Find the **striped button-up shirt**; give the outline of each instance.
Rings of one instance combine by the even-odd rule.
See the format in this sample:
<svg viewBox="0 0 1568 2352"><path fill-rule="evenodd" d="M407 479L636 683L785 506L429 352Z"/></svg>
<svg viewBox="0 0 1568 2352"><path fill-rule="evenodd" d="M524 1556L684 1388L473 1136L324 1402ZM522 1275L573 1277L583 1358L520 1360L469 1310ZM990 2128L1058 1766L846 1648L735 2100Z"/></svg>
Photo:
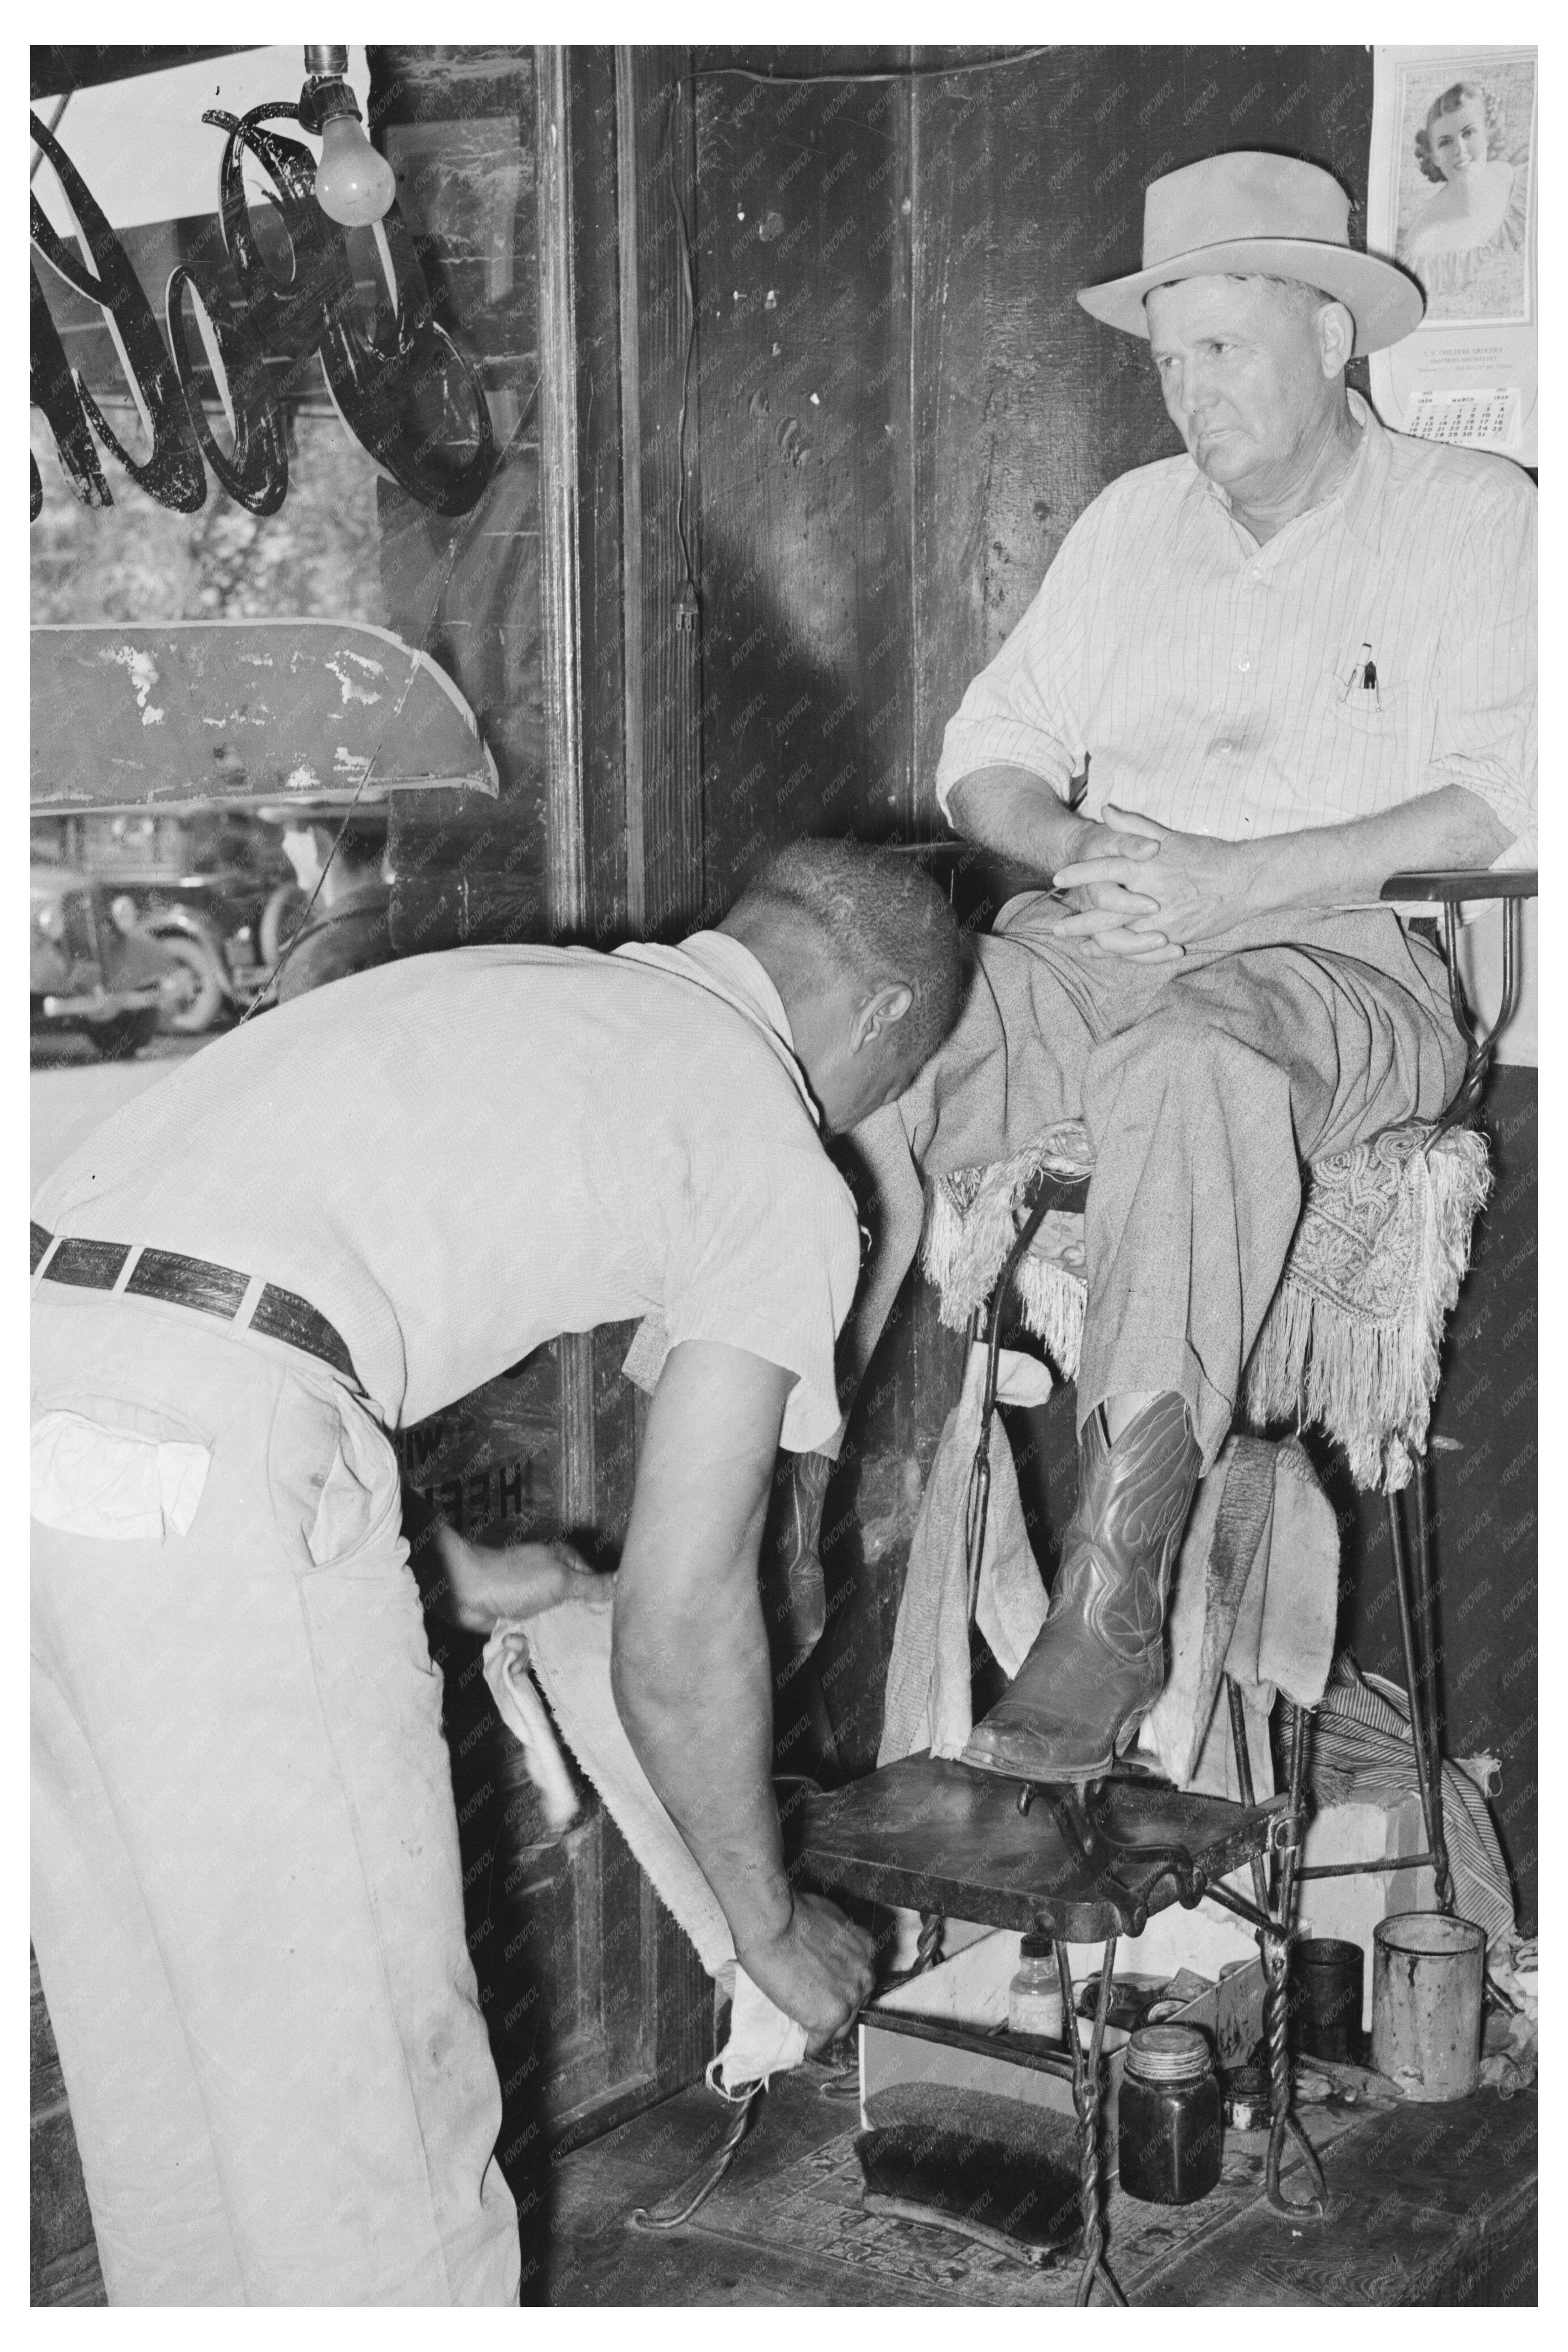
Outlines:
<svg viewBox="0 0 1568 2352"><path fill-rule="evenodd" d="M1032 605L948 724L936 784L944 814L953 782L993 763L1029 769L1062 795L1088 761L1085 814L1096 817L1109 802L1185 831L1231 839L1256 838L1363 817L1452 783L1479 794L1514 838L1499 865L1533 864L1535 772L1535 488L1509 461L1391 435L1352 393L1362 442L1342 487L1260 547L1234 518L1227 499L1184 453L1120 477L1087 509L1068 535Z"/></svg>

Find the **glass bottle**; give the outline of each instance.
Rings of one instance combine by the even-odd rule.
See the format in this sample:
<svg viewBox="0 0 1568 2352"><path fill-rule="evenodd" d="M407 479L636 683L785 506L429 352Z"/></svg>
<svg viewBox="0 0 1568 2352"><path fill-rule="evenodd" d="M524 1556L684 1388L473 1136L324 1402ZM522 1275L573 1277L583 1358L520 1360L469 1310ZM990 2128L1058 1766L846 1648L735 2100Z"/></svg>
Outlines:
<svg viewBox="0 0 1568 2352"><path fill-rule="evenodd" d="M1007 2024L1009 2032L1044 2039L1059 2047L1063 2041L1065 2019L1057 1957L1052 1938L1042 1931L1025 1932L1020 1942L1019 1967L1007 1987Z"/></svg>

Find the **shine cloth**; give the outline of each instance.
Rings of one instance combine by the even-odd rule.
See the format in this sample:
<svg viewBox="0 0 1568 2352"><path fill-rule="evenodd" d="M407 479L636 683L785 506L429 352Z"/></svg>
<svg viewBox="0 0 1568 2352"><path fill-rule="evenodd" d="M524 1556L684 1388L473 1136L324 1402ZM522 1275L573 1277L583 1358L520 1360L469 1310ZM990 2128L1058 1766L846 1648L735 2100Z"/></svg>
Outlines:
<svg viewBox="0 0 1568 2352"><path fill-rule="evenodd" d="M610 1610L569 1600L526 1620L500 1622L485 1647L485 1675L505 1721L523 1743L527 1768L549 1809L551 1790L570 1789L549 1721L530 1682L528 1667L538 1679L564 1740L667 1907L689 1937L707 1972L731 1999L731 2029L724 2048L708 2067L708 2084L729 2099L802 2062L806 2029L783 2012L737 1963L729 1927L714 1895L634 1753L616 1706L610 1678L612 1621Z"/></svg>
<svg viewBox="0 0 1568 2352"><path fill-rule="evenodd" d="M959 1401L948 1416L921 1503L889 1656L879 1767L927 1749L936 1758L959 1757L973 1729L965 1523L970 1479L980 1435L986 1351L978 1343L970 1349ZM991 1486L976 1595L975 1617L998 1663L1010 1677L1017 1673L1046 1616L1047 1601L1026 1534L1012 1456L1005 1433L994 1417L989 1440ZM1031 1359L1005 1349L999 1353L999 1402L1040 1403L1051 1387L1050 1373Z"/></svg>
<svg viewBox="0 0 1568 2352"><path fill-rule="evenodd" d="M59 1532L110 1539L162 1541L171 1533L184 1538L196 1515L211 1461L210 1449L197 1443L163 1440L104 1425L74 1411L46 1411L34 1421L30 1433L30 1514L35 1520Z"/></svg>

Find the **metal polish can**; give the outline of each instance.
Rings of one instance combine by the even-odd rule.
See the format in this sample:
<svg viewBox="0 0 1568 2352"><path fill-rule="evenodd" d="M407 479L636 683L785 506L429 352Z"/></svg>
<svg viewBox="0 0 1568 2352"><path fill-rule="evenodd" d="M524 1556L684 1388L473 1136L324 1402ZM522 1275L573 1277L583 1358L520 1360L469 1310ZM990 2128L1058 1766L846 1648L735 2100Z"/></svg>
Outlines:
<svg viewBox="0 0 1568 2352"><path fill-rule="evenodd" d="M1119 2171L1122 2190L1142 2202L1184 2206L1205 2198L1219 2183L1223 2149L1223 2099L1206 2037L1190 2027L1164 2025L1142 2028L1132 2034L1125 2050L1118 2110Z"/></svg>

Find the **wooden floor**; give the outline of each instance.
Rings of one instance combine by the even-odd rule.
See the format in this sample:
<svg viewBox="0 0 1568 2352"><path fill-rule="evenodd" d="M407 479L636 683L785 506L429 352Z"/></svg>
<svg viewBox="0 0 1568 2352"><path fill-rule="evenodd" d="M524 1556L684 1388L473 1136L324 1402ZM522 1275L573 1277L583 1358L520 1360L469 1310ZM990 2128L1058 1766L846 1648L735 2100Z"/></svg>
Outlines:
<svg viewBox="0 0 1568 2352"><path fill-rule="evenodd" d="M821 2096L822 2076L810 2067L774 2084L730 2176L692 2222L671 2235L644 2235L627 2225L632 2207L663 2199L714 2149L729 2117L717 2098L700 2087L684 2093L562 2162L545 2232L524 2224L524 2301L567 2305L1058 2305L1071 2304L1079 2266L1041 2273L942 2231L864 2213L853 2144L858 2109ZM1453 2106L1313 2107L1305 2121L1323 2161L1331 2204L1325 2222L1298 2226L1274 2216L1263 2199L1263 2136L1232 2136L1220 2187L1201 2204L1176 2211L1135 2204L1112 2185L1106 2206L1110 2260L1129 2303L1163 2305L1369 2306L1401 2305L1532 2305L1536 2298L1536 2098L1531 2091L1505 2103L1490 2091Z"/></svg>
<svg viewBox="0 0 1568 2352"><path fill-rule="evenodd" d="M702 2087L687 2091L559 2161L549 2175L548 2200L522 2214L523 2304L582 2306L1062 2305L1072 2302L1078 2264L1043 2274L942 2231L865 2213L854 2147L858 2107L822 2096L823 2074L808 2067L776 2083L729 2177L690 2225L668 2235L642 2234L627 2225L634 2206L658 2203L718 2147L731 2112ZM1130 2303L1163 2305L1384 2306L1394 2305L1532 2305L1536 2298L1536 2094L1504 2102L1490 2092L1448 2107L1310 2108L1304 2120L1323 2162L1331 2205L1326 2223L1299 2227L1274 2216L1263 2201L1263 2137L1231 2137L1220 2187L1201 2204L1178 2211L1137 2205L1112 2185L1106 2205L1110 2261ZM34 2126L35 2304L104 2301L63 2093Z"/></svg>

